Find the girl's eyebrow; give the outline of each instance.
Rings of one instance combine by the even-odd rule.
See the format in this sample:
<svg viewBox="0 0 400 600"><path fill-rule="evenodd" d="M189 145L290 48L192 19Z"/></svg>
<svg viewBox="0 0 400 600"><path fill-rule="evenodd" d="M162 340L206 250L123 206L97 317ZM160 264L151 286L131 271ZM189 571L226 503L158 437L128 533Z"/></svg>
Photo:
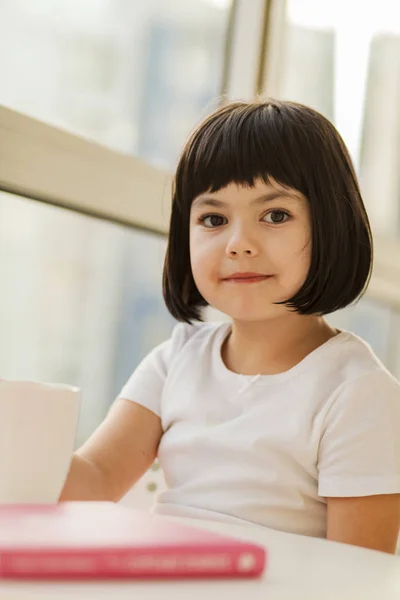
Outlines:
<svg viewBox="0 0 400 600"><path fill-rule="evenodd" d="M290 191L281 191L273 190L251 200L250 203L252 205L261 205L265 203L273 200L277 198L284 197L289 199L298 200L300 199L298 195L296 195ZM223 201L214 197L203 194L197 197L193 202L192 207L197 208L205 206L220 207L220 208L228 206L229 203Z"/></svg>

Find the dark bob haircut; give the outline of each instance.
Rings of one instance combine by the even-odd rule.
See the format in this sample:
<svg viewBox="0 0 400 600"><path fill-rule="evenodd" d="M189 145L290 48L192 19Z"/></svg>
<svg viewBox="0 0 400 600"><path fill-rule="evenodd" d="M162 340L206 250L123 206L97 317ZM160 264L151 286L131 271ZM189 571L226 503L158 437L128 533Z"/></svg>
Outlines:
<svg viewBox="0 0 400 600"><path fill-rule="evenodd" d="M302 287L295 295L282 303L301 314L328 314L345 307L359 299L368 285L372 266L372 237L369 223L352 162L345 144L335 128L324 116L309 107L293 102L270 100L263 102L233 102L218 109L201 122L188 139L178 164L173 187L173 200L168 243L163 274L163 293L167 308L176 319L186 322L201 320L201 308L208 304L196 287L191 270L189 251L189 223L192 201L203 192L216 192L231 183L252 187L258 179L268 183L273 179L284 186L296 189L309 200L312 229L312 245L310 269Z"/></svg>

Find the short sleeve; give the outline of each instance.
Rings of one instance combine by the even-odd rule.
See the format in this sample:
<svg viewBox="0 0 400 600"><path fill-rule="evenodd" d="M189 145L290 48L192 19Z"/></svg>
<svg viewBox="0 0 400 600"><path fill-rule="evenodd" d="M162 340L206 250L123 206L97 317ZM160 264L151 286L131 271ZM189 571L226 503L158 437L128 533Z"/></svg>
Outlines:
<svg viewBox="0 0 400 600"><path fill-rule="evenodd" d="M118 395L118 397L130 400L147 408L161 418L161 399L164 386L172 360L182 348L187 337L187 325L180 323L174 329L171 338L156 347L142 360Z"/></svg>
<svg viewBox="0 0 400 600"><path fill-rule="evenodd" d="M323 433L320 441L318 462L319 480L318 494L322 497L350 497L400 493L400 384L384 369L369 373L346 385L336 397L327 414Z"/></svg>

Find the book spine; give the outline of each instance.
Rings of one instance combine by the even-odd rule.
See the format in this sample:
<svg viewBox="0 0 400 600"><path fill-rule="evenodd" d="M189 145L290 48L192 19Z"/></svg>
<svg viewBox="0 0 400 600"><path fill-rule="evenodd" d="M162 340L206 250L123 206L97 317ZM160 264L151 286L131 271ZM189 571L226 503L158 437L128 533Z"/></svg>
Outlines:
<svg viewBox="0 0 400 600"><path fill-rule="evenodd" d="M104 552L29 552L20 551L0 553L0 578L25 579L55 579L142 578L225 577L253 577L261 574L265 566L265 551L252 549L247 551L227 552L172 552L174 553L121 551L116 550Z"/></svg>

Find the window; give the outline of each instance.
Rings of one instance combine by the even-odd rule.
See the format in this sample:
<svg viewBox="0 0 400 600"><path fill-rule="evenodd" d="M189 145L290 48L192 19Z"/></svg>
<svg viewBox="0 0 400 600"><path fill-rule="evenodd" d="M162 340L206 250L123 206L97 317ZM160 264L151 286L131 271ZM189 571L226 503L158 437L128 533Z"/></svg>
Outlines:
<svg viewBox="0 0 400 600"><path fill-rule="evenodd" d="M136 231L58 208L0 193L0 271L2 290L0 301L1 342L0 347L0 360L3 378L68 383L83 388L83 397L77 441L82 442L102 420L112 401L144 355L170 335L174 322L165 308L161 293L161 277L165 246L164 237Z"/></svg>
<svg viewBox="0 0 400 600"><path fill-rule="evenodd" d="M228 0L92 0L35 0L2 0L0 11L0 103L19 111L124 152L135 154L162 167L173 166L185 137L196 121L205 113L220 94L226 32L232 1Z"/></svg>
<svg viewBox="0 0 400 600"><path fill-rule="evenodd" d="M281 49L281 73L278 86L278 95L311 105L334 122L349 148L359 174L364 197L375 232L380 234L400 237L400 180L398 172L400 161L400 35L400 6L397 0L384 0L380 2L366 3L362 0L320 2L316 0L288 0Z"/></svg>
<svg viewBox="0 0 400 600"><path fill-rule="evenodd" d="M376 262L368 296L355 307L331 316L336 325L363 335L392 371L400 378L400 181L398 173L400 146L400 87L399 8L397 0L386 0L368 5L361 0L286 0L84 0L2 0L0 7L0 103L11 109L0 108L0 189L7 193L0 193L0 270L2 278L0 355L4 377L64 382L82 386L83 398L78 443L84 440L102 419L111 401L144 354L169 335L173 325L161 298L161 274L165 243L166 232L170 198L170 175L185 137L194 124L218 103L221 89L231 98L253 98L266 81L265 93L311 104L335 122L350 149L356 165L375 232Z"/></svg>

